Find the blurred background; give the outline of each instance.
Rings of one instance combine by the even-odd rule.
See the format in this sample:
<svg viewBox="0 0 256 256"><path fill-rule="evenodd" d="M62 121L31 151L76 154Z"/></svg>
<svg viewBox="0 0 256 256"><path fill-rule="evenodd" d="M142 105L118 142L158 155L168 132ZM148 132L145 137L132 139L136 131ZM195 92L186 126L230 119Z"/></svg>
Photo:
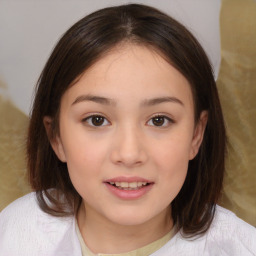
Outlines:
<svg viewBox="0 0 256 256"><path fill-rule="evenodd" d="M220 203L225 207L235 212L239 217L256 226L256 84L256 0L157 0L145 0L143 1L131 1L135 3L142 3L157 7L183 23L198 39L207 53L213 66L223 108L229 139L228 155L223 197ZM26 135L30 109L33 98L33 90L41 71L55 44L62 34L74 23L87 14L102 7L131 2L123 0L18 0L0 0L0 211L12 201L30 191L26 176L26 157L25 153Z"/></svg>

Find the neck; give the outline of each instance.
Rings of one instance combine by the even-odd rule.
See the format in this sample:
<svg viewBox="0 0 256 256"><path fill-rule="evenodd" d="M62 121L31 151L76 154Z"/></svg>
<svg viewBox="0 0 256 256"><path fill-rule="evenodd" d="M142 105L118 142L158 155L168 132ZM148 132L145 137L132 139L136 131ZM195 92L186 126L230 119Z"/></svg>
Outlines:
<svg viewBox="0 0 256 256"><path fill-rule="evenodd" d="M144 223L137 225L120 225L103 218L99 215L86 211L85 215L85 207L83 203L79 210L77 218L80 231L83 238L88 248L94 253L99 253L114 254L123 253L138 249L159 239L169 232L173 228L173 223L171 217L171 210L172 209L168 208L152 219Z"/></svg>

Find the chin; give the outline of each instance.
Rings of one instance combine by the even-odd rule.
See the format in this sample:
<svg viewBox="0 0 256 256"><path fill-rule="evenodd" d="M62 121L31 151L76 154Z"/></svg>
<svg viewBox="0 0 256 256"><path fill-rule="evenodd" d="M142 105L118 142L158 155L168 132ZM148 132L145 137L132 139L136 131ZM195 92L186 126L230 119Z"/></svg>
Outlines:
<svg viewBox="0 0 256 256"><path fill-rule="evenodd" d="M137 219L139 218L134 219L133 216L128 217L130 218L123 219L119 219L117 220L116 218L114 222L119 225L124 226L137 226L142 225L147 222L148 221L146 221L143 219Z"/></svg>
<svg viewBox="0 0 256 256"><path fill-rule="evenodd" d="M119 225L126 226L133 226L142 225L154 218L154 216L149 215L146 213L139 213L138 211L134 210L132 212L126 211L128 212L116 213L114 214L109 218L113 220L111 221Z"/></svg>

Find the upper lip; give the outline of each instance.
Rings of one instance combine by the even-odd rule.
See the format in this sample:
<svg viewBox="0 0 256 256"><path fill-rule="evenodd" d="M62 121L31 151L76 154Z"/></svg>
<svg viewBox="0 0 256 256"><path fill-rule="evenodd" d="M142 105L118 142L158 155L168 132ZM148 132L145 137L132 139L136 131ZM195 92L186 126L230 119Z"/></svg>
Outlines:
<svg viewBox="0 0 256 256"><path fill-rule="evenodd" d="M113 182L129 182L127 183L136 182L142 182L153 183L153 182L147 179L140 177L136 176L132 177L128 177L120 176L121 177L116 177L109 179L105 180L104 182L108 183Z"/></svg>

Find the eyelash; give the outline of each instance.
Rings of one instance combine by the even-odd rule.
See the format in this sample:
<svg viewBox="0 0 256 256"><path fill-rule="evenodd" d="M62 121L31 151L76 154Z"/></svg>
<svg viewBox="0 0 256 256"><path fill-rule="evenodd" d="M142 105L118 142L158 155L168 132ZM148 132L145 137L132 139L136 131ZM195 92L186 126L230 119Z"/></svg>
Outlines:
<svg viewBox="0 0 256 256"><path fill-rule="evenodd" d="M159 114L154 116L146 123L153 122L154 118L155 120L158 119L162 119L164 121L164 125L156 125L152 124L152 126L157 127L168 127L169 125L174 123L174 120L164 115L161 115Z"/></svg>
<svg viewBox="0 0 256 256"><path fill-rule="evenodd" d="M110 123L105 117L101 115L95 115L97 114L86 117L82 120L83 124L85 121L89 126L96 127L100 127L109 125ZM150 126L159 127L166 127L170 125L171 123L175 123L174 120L164 115L161 115L159 114L154 116L146 123L148 124L151 122ZM164 121L164 123L159 125L155 125L153 122L154 119L161 119L161 121ZM100 122L99 125L97 125L93 124L93 117L94 118L98 118L98 120L94 120L95 121L102 121L104 122ZM107 124L103 124L106 122L107 122ZM99 120L100 119L102 120Z"/></svg>
<svg viewBox="0 0 256 256"><path fill-rule="evenodd" d="M82 120L83 124L85 122L90 126L95 127L99 127L109 125L110 123L105 117L101 115L95 115L97 114L93 115L87 117ZM100 124L102 125L95 125L92 123L93 121L92 119L94 118L99 118L103 119L103 124L107 121L109 123L104 125Z"/></svg>

